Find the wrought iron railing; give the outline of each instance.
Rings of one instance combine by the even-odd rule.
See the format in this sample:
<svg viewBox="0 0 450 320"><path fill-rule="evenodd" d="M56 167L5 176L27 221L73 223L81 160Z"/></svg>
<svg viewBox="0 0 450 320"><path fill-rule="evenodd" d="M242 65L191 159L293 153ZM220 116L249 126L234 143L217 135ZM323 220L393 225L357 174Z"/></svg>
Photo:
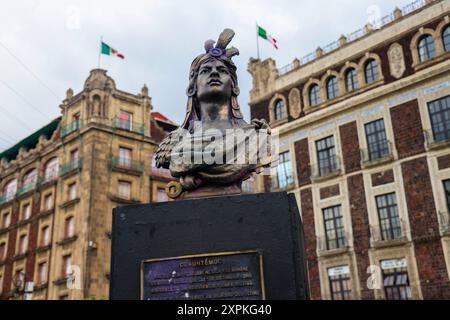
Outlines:
<svg viewBox="0 0 450 320"><path fill-rule="evenodd" d="M321 236L317 236L317 248L319 252L325 252L333 250L342 249L349 247L349 238L348 233L346 233L342 236L334 239L328 239L325 235Z"/></svg>
<svg viewBox="0 0 450 320"><path fill-rule="evenodd" d="M56 170L49 172L47 175L39 177L38 180L38 185L42 185L49 182L57 180L59 176L59 170Z"/></svg>
<svg viewBox="0 0 450 320"><path fill-rule="evenodd" d="M337 174L341 171L341 163L340 158L335 155L321 160L320 159L319 163L311 165L311 174L312 178L319 178Z"/></svg>
<svg viewBox="0 0 450 320"><path fill-rule="evenodd" d="M361 149L361 157L363 164L367 164L368 163L385 159L391 158L393 157L392 148L392 144L389 140L386 140L378 142L370 144L369 144L367 149Z"/></svg>
<svg viewBox="0 0 450 320"><path fill-rule="evenodd" d="M138 123L126 120L123 119L118 117L114 117L112 122L112 126L114 129L118 129L137 133L144 135L144 126L142 123Z"/></svg>
<svg viewBox="0 0 450 320"><path fill-rule="evenodd" d="M450 213L448 212L439 212L439 220L441 232L446 233L450 232Z"/></svg>
<svg viewBox="0 0 450 320"><path fill-rule="evenodd" d="M372 28L366 26L347 35L344 42L346 44L353 42L363 37L372 31L372 29L379 29L391 23L396 20L395 14L391 13L378 20L372 22ZM438 0L417 0L401 9L401 15L404 16L411 14L419 10L427 5L432 3ZM335 41L322 47L321 47L323 54L327 54L337 50L342 46L340 41ZM306 55L300 59L300 65L304 65L319 58L318 57L315 51L311 53ZM278 70L279 76L282 76L291 71L294 67L292 63L283 67Z"/></svg>
<svg viewBox="0 0 450 320"><path fill-rule="evenodd" d="M383 227L380 225L374 225L370 226L371 240L372 244L381 242L385 242L399 240L406 239L406 224L402 219L398 219L396 227L391 224L389 226Z"/></svg>
<svg viewBox="0 0 450 320"><path fill-rule="evenodd" d="M61 138L65 137L66 136L75 131L81 130L80 129L80 121L78 120L67 125L62 127L61 130Z"/></svg>
<svg viewBox="0 0 450 320"><path fill-rule="evenodd" d="M73 171L79 171L82 167L82 160L80 157L79 159L73 160L68 163L62 165L60 169L59 174L61 176L63 176Z"/></svg>
<svg viewBox="0 0 450 320"><path fill-rule="evenodd" d="M137 161L130 158L116 157L111 157L110 162L110 167L113 169L121 169L130 170L138 172L143 172L143 168L144 166L142 161Z"/></svg>
<svg viewBox="0 0 450 320"><path fill-rule="evenodd" d="M17 193L15 194L18 196L20 196L36 188L36 182L32 182L25 185L18 189Z"/></svg>

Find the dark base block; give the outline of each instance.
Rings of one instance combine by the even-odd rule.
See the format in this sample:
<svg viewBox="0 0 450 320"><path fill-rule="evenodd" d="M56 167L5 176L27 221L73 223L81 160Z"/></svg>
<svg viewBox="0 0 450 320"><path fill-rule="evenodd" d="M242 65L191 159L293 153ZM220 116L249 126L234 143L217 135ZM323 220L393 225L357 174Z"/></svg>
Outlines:
<svg viewBox="0 0 450 320"><path fill-rule="evenodd" d="M221 264L223 268L233 268L239 263L248 265L253 273L256 287L261 285L264 293L261 297L268 299L308 299L309 295L302 225L294 195L282 193L231 196L121 207L113 210L112 256L110 295L111 299L142 299L141 290L148 293L144 296L149 297L147 285L143 290L141 279L142 261L151 260L154 265L145 265L143 269L148 272L147 268L171 268L184 267L195 260L168 260L167 258L199 255L210 259L207 273L215 268L214 261ZM198 293L197 298L203 293L208 297L218 296L229 289L216 289L212 296L197 288L192 293ZM263 277L259 278L259 271L258 267L261 262ZM179 299L175 291L171 295L164 296ZM144 275L145 281L156 281ZM222 253L237 254L223 257ZM232 299L232 295L222 297ZM199 270L186 268L181 270ZM154 274L153 270L148 275Z"/></svg>

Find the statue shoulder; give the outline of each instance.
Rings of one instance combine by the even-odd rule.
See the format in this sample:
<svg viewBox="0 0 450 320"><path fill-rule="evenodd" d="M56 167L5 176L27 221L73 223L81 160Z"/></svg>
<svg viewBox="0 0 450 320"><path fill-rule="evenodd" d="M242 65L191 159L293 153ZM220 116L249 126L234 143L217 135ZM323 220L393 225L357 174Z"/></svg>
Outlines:
<svg viewBox="0 0 450 320"><path fill-rule="evenodd" d="M177 143L178 143L180 134L181 134L180 129L178 129L173 131L161 142L156 150L156 154L155 158L156 166L159 168L163 167L161 168L169 169L170 163L171 154L173 149Z"/></svg>

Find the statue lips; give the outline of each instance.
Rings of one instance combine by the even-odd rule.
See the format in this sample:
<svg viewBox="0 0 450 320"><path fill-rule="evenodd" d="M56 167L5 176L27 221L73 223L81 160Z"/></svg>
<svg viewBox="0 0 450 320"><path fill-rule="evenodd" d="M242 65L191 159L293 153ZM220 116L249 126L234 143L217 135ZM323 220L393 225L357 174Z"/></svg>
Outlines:
<svg viewBox="0 0 450 320"><path fill-rule="evenodd" d="M208 81L208 84L211 86L221 86L223 84L222 81L221 81L218 79L212 79Z"/></svg>

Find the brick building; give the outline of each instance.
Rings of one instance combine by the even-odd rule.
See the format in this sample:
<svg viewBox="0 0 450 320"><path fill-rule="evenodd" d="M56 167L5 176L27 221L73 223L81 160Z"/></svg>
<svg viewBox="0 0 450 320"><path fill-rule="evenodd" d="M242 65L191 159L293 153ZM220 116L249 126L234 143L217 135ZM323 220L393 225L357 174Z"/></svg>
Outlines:
<svg viewBox="0 0 450 320"><path fill-rule="evenodd" d="M279 133L280 140L279 161L274 165L275 175L258 178L256 182L258 191L287 191L296 194L305 229L309 278L312 299L450 299L450 140L450 1L419 0L354 33L341 37L335 42L280 69L272 59L249 61L249 71L253 77L253 87L250 93L251 118L266 118Z"/></svg>
<svg viewBox="0 0 450 320"><path fill-rule="evenodd" d="M112 214L112 209L118 205L168 200L163 189L170 176L167 171L155 168L153 154L154 148L176 125L160 113L152 112L153 107L145 85L138 95L118 90L113 79L107 75L105 70L97 69L91 71L82 91L75 96L70 88L60 108L62 115L31 135L0 154L0 298L5 299L23 299L25 291L32 291L32 299L63 299L108 298Z"/></svg>

